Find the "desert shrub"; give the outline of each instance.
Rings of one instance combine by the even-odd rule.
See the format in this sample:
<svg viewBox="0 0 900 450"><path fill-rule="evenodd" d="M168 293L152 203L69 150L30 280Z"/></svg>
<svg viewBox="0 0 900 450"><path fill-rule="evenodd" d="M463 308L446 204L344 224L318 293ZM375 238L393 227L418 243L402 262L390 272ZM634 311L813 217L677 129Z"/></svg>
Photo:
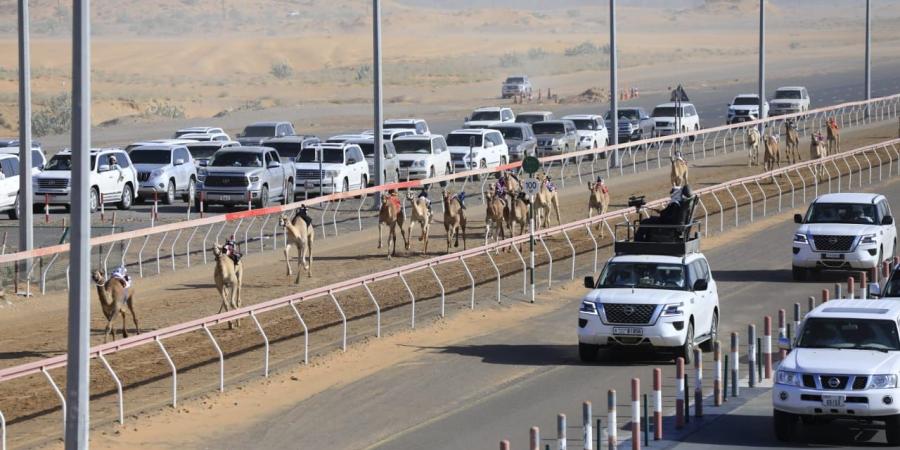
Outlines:
<svg viewBox="0 0 900 450"><path fill-rule="evenodd" d="M50 98L38 110L33 113L32 120L32 131L35 136L39 137L54 134L62 134L70 131L71 127L71 99L69 95L64 93Z"/></svg>
<svg viewBox="0 0 900 450"><path fill-rule="evenodd" d="M171 104L166 101L161 101L154 99L144 110L144 116L153 116L173 119L184 118L185 115L183 107Z"/></svg>
<svg viewBox="0 0 900 450"><path fill-rule="evenodd" d="M593 43L588 41L585 41L575 46L565 49L564 54L569 57L589 55L597 54L601 53L605 54L609 54L610 50L609 45L598 46Z"/></svg>
<svg viewBox="0 0 900 450"><path fill-rule="evenodd" d="M527 53L528 58L534 60L544 58L549 54L542 48L536 47L534 48L530 48Z"/></svg>
<svg viewBox="0 0 900 450"><path fill-rule="evenodd" d="M372 67L368 64L364 64L355 69L355 73L354 75L356 81L364 81L370 79L372 76Z"/></svg>
<svg viewBox="0 0 900 450"><path fill-rule="evenodd" d="M281 62L279 63L273 63L270 70L271 75L278 79L287 79L293 75L293 68L285 62Z"/></svg>
<svg viewBox="0 0 900 450"><path fill-rule="evenodd" d="M499 60L500 66L505 68L518 66L522 64L519 57L517 53L506 53L501 56Z"/></svg>

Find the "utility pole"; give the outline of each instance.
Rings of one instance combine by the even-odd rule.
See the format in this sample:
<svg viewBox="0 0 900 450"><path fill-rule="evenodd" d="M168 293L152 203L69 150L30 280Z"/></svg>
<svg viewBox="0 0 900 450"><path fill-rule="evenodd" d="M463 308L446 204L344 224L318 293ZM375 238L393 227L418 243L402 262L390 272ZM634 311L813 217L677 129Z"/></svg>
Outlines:
<svg viewBox="0 0 900 450"><path fill-rule="evenodd" d="M618 124L617 71L617 56L616 33L616 4L615 0L609 0L610 12L610 103L611 131L608 132L611 134L611 142L613 146L618 145ZM620 153L618 147L613 151L612 160L613 167L619 166L621 176L623 172L623 168L620 162Z"/></svg>
<svg viewBox="0 0 900 450"><path fill-rule="evenodd" d="M766 101L765 90L765 0L760 0L759 23L759 47L758 51L759 55L758 93L759 99L759 111L758 115L761 120L766 118L768 112L765 108ZM765 136L765 124L760 122L759 127L760 136Z"/></svg>
<svg viewBox="0 0 900 450"><path fill-rule="evenodd" d="M381 0L373 0L373 66L374 112L373 116L374 124L374 165L375 171L374 178L376 187L382 185L387 181L384 178L383 143L383 139L382 66L381 48L382 44L381 23ZM381 195L375 195L375 208L381 208Z"/></svg>
<svg viewBox="0 0 900 450"><path fill-rule="evenodd" d="M89 440L89 368L90 328L90 299L88 285L90 266L90 238L91 234L88 175L90 168L91 123L90 54L90 0L73 0L72 120L71 125L72 170L70 268L72 283L69 292L67 365L65 449L70 450L87 450Z"/></svg>
<svg viewBox="0 0 900 450"><path fill-rule="evenodd" d="M871 43L870 27L871 23L870 4L870 0L866 0L865 21L865 100L867 101L871 99L871 55L870 51ZM870 109L867 103L865 110L865 115L868 119Z"/></svg>
<svg viewBox="0 0 900 450"><path fill-rule="evenodd" d="M32 139L31 116L30 51L28 0L18 0L19 62L19 195L18 200L19 238L18 251L28 251L33 249L33 228L32 159L31 155ZM30 274L32 260L28 258L23 268L27 278Z"/></svg>

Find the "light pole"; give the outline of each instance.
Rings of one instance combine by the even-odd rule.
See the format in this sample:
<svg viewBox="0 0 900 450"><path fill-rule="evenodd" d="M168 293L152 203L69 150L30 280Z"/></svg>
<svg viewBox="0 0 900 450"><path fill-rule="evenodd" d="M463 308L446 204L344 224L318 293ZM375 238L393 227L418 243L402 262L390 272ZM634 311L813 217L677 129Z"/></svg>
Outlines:
<svg viewBox="0 0 900 450"><path fill-rule="evenodd" d="M70 268L72 284L69 291L66 401L66 419L65 446L67 450L80 450L88 448L89 432L89 358L90 336L90 298L88 288L91 225L90 216L88 174L90 167L90 119L91 115L90 64L90 0L73 0L73 27L71 159L73 164L71 194L71 219Z"/></svg>
<svg viewBox="0 0 900 450"><path fill-rule="evenodd" d="M866 0L865 19L865 100L868 101L871 99L871 55L870 51L871 43L870 27L871 23L870 4L870 0ZM865 115L868 119L870 107L867 103L865 110Z"/></svg>
<svg viewBox="0 0 900 450"><path fill-rule="evenodd" d="M31 149L32 145L31 112L30 59L29 24L28 0L18 0L19 60L19 183L18 211L19 227L19 238L18 251L24 251L33 250L32 167ZM27 278L30 274L31 259L27 259L23 268Z"/></svg>
<svg viewBox="0 0 900 450"><path fill-rule="evenodd" d="M373 0L373 81L374 97L373 101L374 109L374 169L376 173L374 175L375 185L379 186L385 183L383 165L383 134L382 71L381 44L382 46L381 23L381 0ZM381 208L381 195L375 195L375 208Z"/></svg>
<svg viewBox="0 0 900 450"><path fill-rule="evenodd" d="M610 0L609 4L610 9L610 95L611 137L611 142L614 147L618 144L618 119L617 78L617 56L616 33L616 11L615 0ZM621 176L623 168L619 161L620 153L617 147L612 154L612 161L613 167L619 166Z"/></svg>
<svg viewBox="0 0 900 450"><path fill-rule="evenodd" d="M765 0L760 0L759 21L759 47L758 51L759 55L758 93L759 99L758 114L759 120L766 119L768 111L765 110L766 99L765 94ZM765 132L765 124L760 122L759 127L760 136L764 136Z"/></svg>

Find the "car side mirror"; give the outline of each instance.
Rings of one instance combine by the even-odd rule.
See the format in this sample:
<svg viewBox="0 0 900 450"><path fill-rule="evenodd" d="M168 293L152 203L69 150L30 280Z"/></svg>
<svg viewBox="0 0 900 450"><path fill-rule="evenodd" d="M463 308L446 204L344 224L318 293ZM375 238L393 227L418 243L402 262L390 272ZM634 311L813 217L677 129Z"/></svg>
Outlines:
<svg viewBox="0 0 900 450"><path fill-rule="evenodd" d="M874 282L868 284L867 291L870 299L871 298L877 298L881 297L881 287L878 283Z"/></svg>
<svg viewBox="0 0 900 450"><path fill-rule="evenodd" d="M198 164L200 167L204 167L208 166L209 162L208 160L197 160Z"/></svg>
<svg viewBox="0 0 900 450"><path fill-rule="evenodd" d="M100 165L98 168L98 172L105 172L110 170L110 166L108 165Z"/></svg>
<svg viewBox="0 0 900 450"><path fill-rule="evenodd" d="M892 216L888 215L887 215L883 217L882 221L882 225L893 225L894 221Z"/></svg>
<svg viewBox="0 0 900 450"><path fill-rule="evenodd" d="M593 276L585 276L584 279L584 287L588 289L594 289L595 287L595 281Z"/></svg>
<svg viewBox="0 0 900 450"><path fill-rule="evenodd" d="M778 340L778 344L779 350L786 350L784 351L790 352L792 345L791 340L786 337L780 337Z"/></svg>
<svg viewBox="0 0 900 450"><path fill-rule="evenodd" d="M350 158L347 160L347 165L352 165L357 163L356 159Z"/></svg>
<svg viewBox="0 0 900 450"><path fill-rule="evenodd" d="M276 168L281 167L281 163L277 161L273 161L269 163L268 168Z"/></svg>
<svg viewBox="0 0 900 450"><path fill-rule="evenodd" d="M803 218L801 214L795 214L794 217L794 223L798 224L802 224L803 220Z"/></svg>
<svg viewBox="0 0 900 450"><path fill-rule="evenodd" d="M708 287L708 281L704 279L699 279L695 281L693 288L694 291L706 291Z"/></svg>
<svg viewBox="0 0 900 450"><path fill-rule="evenodd" d="M176 159L174 163L176 166L185 164L185 160L183 159Z"/></svg>

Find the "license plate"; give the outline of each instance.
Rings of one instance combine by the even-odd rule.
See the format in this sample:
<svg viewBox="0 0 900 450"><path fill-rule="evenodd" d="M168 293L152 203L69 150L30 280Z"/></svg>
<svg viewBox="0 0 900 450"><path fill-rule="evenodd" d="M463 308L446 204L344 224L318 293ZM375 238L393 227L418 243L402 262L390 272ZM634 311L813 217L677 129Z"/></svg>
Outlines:
<svg viewBox="0 0 900 450"><path fill-rule="evenodd" d="M845 403L845 396L839 395L822 395L822 402L823 406L830 407L843 407Z"/></svg>
<svg viewBox="0 0 900 450"><path fill-rule="evenodd" d="M822 259L844 259L844 255L843 254L835 253L825 253L822 255Z"/></svg>
<svg viewBox="0 0 900 450"><path fill-rule="evenodd" d="M229 195L216 195L217 199L223 201L229 201L231 200L231 196Z"/></svg>
<svg viewBox="0 0 900 450"><path fill-rule="evenodd" d="M634 336L643 336L643 329L638 327L613 327L613 335Z"/></svg>

